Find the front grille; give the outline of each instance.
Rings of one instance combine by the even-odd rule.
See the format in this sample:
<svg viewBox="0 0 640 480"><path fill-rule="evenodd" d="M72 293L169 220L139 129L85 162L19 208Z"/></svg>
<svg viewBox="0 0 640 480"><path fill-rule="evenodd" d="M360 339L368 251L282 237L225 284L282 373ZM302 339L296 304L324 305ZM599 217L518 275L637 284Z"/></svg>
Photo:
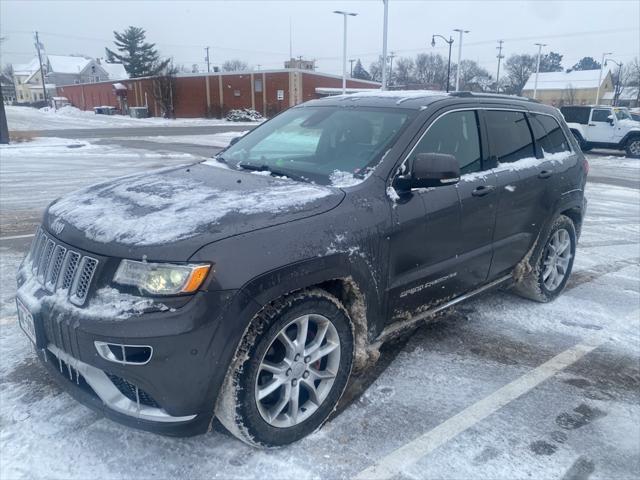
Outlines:
<svg viewBox="0 0 640 480"><path fill-rule="evenodd" d="M43 352L45 362L51 363L59 372L61 376L74 383L82 389L90 393L95 396L97 396L96 394L86 381L84 377L80 372L46 348Z"/></svg>
<svg viewBox="0 0 640 480"><path fill-rule="evenodd" d="M40 227L36 233L29 255L33 274L48 292L66 291L69 301L76 305L80 306L85 303L93 277L99 263L97 259L73 251L58 243Z"/></svg>
<svg viewBox="0 0 640 480"><path fill-rule="evenodd" d="M111 381L122 394L132 401L149 407L160 408L159 404L145 391L139 388L121 377L105 372Z"/></svg>

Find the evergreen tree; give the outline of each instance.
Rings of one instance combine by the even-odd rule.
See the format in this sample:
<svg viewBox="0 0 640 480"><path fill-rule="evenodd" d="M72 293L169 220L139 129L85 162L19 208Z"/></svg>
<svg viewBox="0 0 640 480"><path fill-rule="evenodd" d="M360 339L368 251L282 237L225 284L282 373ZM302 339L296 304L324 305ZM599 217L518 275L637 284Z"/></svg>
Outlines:
<svg viewBox="0 0 640 480"><path fill-rule="evenodd" d="M555 52L550 52L550 53L543 55L540 60L540 72L562 72L563 70L561 63L563 56Z"/></svg>
<svg viewBox="0 0 640 480"><path fill-rule="evenodd" d="M145 38L146 34L143 28L130 26L125 31L121 33L114 31L116 49L122 53L116 53L106 47L107 62L118 62L123 64L125 69L131 78L135 78L149 76L153 76L164 70L169 63L170 59L160 60L158 53L153 43L146 43Z"/></svg>
<svg viewBox="0 0 640 480"><path fill-rule="evenodd" d="M584 57L572 67L572 70L595 70L601 68L601 64L591 57Z"/></svg>
<svg viewBox="0 0 640 480"><path fill-rule="evenodd" d="M371 80L371 75L363 67L360 59L358 59L355 64L353 71L353 75L352 78L360 79L365 80Z"/></svg>

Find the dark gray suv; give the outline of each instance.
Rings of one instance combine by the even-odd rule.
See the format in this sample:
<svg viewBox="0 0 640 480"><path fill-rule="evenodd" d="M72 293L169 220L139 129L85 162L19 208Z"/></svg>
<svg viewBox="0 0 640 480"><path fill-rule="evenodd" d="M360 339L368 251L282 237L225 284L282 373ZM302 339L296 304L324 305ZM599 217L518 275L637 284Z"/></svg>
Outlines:
<svg viewBox="0 0 640 480"><path fill-rule="evenodd" d="M288 110L250 132L209 161L127 177L88 187L50 204L29 253L19 269L17 303L20 323L44 364L73 396L111 418L141 428L175 436L206 432L215 415L234 435L253 445L282 445L298 440L321 426L335 408L353 371L369 368L377 360L379 345L462 300L498 286L511 286L523 296L545 303L561 293L569 277L585 209L584 189L588 165L557 109L520 98L479 94L398 91L356 94L311 101Z"/></svg>

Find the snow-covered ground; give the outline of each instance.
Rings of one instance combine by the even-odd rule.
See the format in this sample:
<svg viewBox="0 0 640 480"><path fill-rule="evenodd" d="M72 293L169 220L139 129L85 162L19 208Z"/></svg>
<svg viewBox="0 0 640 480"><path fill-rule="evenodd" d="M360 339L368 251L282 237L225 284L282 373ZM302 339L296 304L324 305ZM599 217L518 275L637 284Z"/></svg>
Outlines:
<svg viewBox="0 0 640 480"><path fill-rule="evenodd" d="M436 427L448 428L453 417L567 349L596 336L603 344L581 359L426 454L412 450L411 461L398 467L396 478L489 479L636 479L640 474L640 190L590 182L587 188L589 206L571 280L562 296L548 305L529 302L504 291L493 292L463 304L434 324L424 326L409 337L384 348L379 366L352 382L339 413L318 432L290 447L273 450L254 450L216 427L212 433L192 438L168 438L127 428L99 416L59 389L37 361L25 335L17 328L14 303L16 269L29 243L0 242L0 478L218 478L293 478L297 480L321 478L350 478ZM68 140L50 139L0 150L0 202L4 213L43 208L54 196L90 183L121 174L193 160L191 156L163 154L113 147L112 151L83 141L84 147L67 149ZM599 158L591 155L591 166L603 174L623 167L637 179L640 160Z"/></svg>
<svg viewBox="0 0 640 480"><path fill-rule="evenodd" d="M120 140L125 139L129 141L134 140L139 140L150 141L158 143L165 143L188 144L207 146L219 147L221 148L226 147L233 138L242 136L248 132L246 131L239 131L223 132L214 134L194 135L170 135L164 136L128 137L119 138L114 136L113 140Z"/></svg>
<svg viewBox="0 0 640 480"><path fill-rule="evenodd" d="M90 111L83 111L71 106L64 107L56 111L51 109L37 109L29 107L11 106L6 106L7 121L10 131L28 131L70 129L133 127L184 126L246 125L255 125L257 122L227 122L226 120L199 118L184 118L172 120L155 117L151 118L139 119L121 115L97 115Z"/></svg>

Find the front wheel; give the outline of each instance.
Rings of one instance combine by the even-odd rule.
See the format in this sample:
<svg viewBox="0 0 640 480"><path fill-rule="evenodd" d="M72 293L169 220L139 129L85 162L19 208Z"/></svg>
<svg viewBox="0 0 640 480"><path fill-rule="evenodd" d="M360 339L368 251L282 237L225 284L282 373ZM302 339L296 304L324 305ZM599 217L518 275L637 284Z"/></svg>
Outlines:
<svg viewBox="0 0 640 480"><path fill-rule="evenodd" d="M216 416L230 432L243 441L255 446L281 446L297 441L319 428L333 411L345 388L351 371L354 350L351 323L347 313L336 298L321 290L307 290L280 299L257 315L241 343L236 360L230 368L216 408Z"/></svg>
<svg viewBox="0 0 640 480"><path fill-rule="evenodd" d="M640 137L631 138L627 143L625 147L625 152L628 157L635 158L640 158Z"/></svg>
<svg viewBox="0 0 640 480"><path fill-rule="evenodd" d="M575 254L577 240L575 226L571 219L564 215L559 215L551 227L545 242L544 248L540 250L537 260L530 271L515 285L516 292L525 297L540 302L548 302L556 298L565 287L571 273Z"/></svg>

